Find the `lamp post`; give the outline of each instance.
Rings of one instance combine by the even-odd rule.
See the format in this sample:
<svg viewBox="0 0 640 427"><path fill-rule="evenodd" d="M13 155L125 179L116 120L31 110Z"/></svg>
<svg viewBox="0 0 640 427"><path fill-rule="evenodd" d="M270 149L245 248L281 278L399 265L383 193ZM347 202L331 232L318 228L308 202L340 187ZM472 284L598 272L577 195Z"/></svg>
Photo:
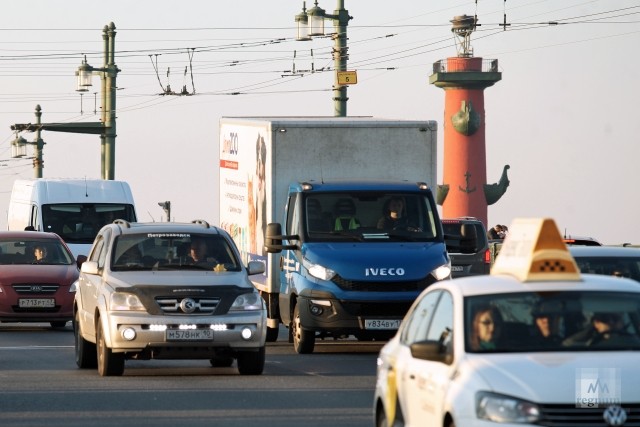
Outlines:
<svg viewBox="0 0 640 427"><path fill-rule="evenodd" d="M171 220L171 203L170 201L167 201L163 202L158 202L158 205L163 209L167 216L167 222L170 222Z"/></svg>
<svg viewBox="0 0 640 427"><path fill-rule="evenodd" d="M113 22L103 28L104 54L104 60L103 67L99 68L90 67L85 58L76 73L78 80L77 91L86 92L91 85L91 78L93 74L100 74L102 81L102 112L101 121L97 122L63 123L40 123L37 109L36 115L39 121L35 124L15 124L10 127L15 131L37 132L36 142L40 140L40 130L74 133L93 134L101 135L101 173L102 179L115 180L116 99L116 77L119 70L115 64L115 26ZM42 147L37 146L34 167L38 159L38 152ZM40 156L39 165L41 174L42 164ZM14 142L18 145L19 137Z"/></svg>
<svg viewBox="0 0 640 427"><path fill-rule="evenodd" d="M347 71L348 50L347 43L347 27L348 23L352 18L344 8L344 0L337 0L337 6L333 14L327 14L324 9L319 8L317 0L315 0L315 6L308 10L306 8L306 2L303 2L303 9L301 13L295 16L295 20L297 24L297 35L296 39L299 41L306 41L311 40L313 36L324 36L324 19L332 20L335 30L331 37L334 41L333 58L334 58L335 78L333 89L334 97L334 116L339 117L347 117L347 86L339 82L339 73Z"/></svg>
<svg viewBox="0 0 640 427"><path fill-rule="evenodd" d="M41 109L40 105L36 105L35 111L36 119L36 136L35 141L30 142L21 136L17 136L15 140L12 143L12 157L17 158L26 157L26 145L35 145L33 162L34 172L34 178L43 178L43 150L44 142L41 137L40 127L41 123Z"/></svg>
<svg viewBox="0 0 640 427"><path fill-rule="evenodd" d="M101 117L101 121L104 127L104 131L101 135L102 174L103 178L113 180L115 175L115 149L116 127L116 81L117 73L120 71L115 64L115 26L112 21L109 25L103 28L104 56L103 67L99 68L94 68L87 63L86 56L79 67L76 73L77 79L77 91L82 92L87 92L92 85L92 77L95 73L101 77L102 97L101 104L102 108Z"/></svg>

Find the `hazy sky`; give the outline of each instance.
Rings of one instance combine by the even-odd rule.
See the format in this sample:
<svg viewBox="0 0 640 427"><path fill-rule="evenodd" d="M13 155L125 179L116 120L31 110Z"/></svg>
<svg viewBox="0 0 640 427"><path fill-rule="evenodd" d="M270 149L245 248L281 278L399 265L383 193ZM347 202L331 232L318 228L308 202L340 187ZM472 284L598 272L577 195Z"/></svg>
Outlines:
<svg viewBox="0 0 640 427"><path fill-rule="evenodd" d="M444 91L428 83L434 61L457 55L449 21L456 15L477 15L481 25L471 38L475 56L498 60L503 80L485 90L488 183L498 181L504 165L510 164L508 191L497 204L489 207L489 223L509 224L514 217L552 217L567 234L594 237L607 244L640 243L640 204L637 187L640 156L639 82L640 0L534 0L422 1L345 0L345 7L353 17L348 26L349 69L358 71L358 83L349 87L348 115L438 121L439 157L443 152ZM94 87L80 99L74 74L85 53L92 67L102 66L102 28L111 21L116 25L116 64L121 70L117 79L117 130L115 178L131 183L140 221L165 220L159 201L172 201L172 218L179 221L201 218L217 223L217 167L218 123L221 116L300 115L331 116L333 75L331 53L333 42L327 37L296 43L294 17L302 10L302 0L218 0L113 0L109 2L65 0L22 0L3 3L0 26L0 227L6 229L6 212L13 180L34 177L31 159L11 159L12 124L33 122L36 103L42 105L42 122L98 121L100 113L100 78L94 77ZM44 131L44 177L100 178L99 136ZM185 86L194 96L159 95L168 84L177 93ZM319 6L332 13L336 1L319 0ZM192 52L193 81L186 71ZM507 30L499 26L506 12ZM35 135L26 132L23 136L31 142ZM327 33L334 27L326 21Z"/></svg>

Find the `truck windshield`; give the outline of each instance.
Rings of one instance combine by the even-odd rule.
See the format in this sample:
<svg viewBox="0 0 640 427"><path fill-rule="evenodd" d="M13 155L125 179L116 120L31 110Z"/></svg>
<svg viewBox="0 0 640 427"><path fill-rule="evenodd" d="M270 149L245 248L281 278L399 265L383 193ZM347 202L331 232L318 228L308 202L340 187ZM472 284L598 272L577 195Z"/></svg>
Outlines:
<svg viewBox="0 0 640 427"><path fill-rule="evenodd" d="M395 239L417 241L432 240L439 236L438 218L433 199L426 194L404 193L366 192L335 193L321 193L309 194L303 201L303 210L305 214L306 236L307 240L330 240L387 241Z"/></svg>
<svg viewBox="0 0 640 427"><path fill-rule="evenodd" d="M86 243L91 244L100 229L105 225L111 223L117 219L123 219L130 222L135 222L136 220L133 206L125 204L90 204L70 203L68 204L53 204L43 205L42 210L42 223L44 226L44 231L53 232L61 236L66 243Z"/></svg>

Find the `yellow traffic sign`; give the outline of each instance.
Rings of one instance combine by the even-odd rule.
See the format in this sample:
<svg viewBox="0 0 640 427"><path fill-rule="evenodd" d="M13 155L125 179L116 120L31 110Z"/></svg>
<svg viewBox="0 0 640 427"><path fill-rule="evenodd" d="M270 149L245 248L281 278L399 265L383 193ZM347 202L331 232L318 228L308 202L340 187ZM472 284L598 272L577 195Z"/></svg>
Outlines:
<svg viewBox="0 0 640 427"><path fill-rule="evenodd" d="M356 71L337 71L337 78L338 84L342 85L357 84L357 75Z"/></svg>

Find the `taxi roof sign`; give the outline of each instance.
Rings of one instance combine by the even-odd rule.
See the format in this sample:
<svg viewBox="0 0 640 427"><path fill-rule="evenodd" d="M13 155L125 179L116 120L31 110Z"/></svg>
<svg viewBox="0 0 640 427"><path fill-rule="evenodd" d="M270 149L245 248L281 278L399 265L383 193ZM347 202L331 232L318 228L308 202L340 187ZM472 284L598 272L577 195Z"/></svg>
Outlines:
<svg viewBox="0 0 640 427"><path fill-rule="evenodd" d="M509 233L506 238L491 270L491 274L507 274L515 276L521 281L549 281L553 280L570 281L581 281L580 272L575 261L564 242L561 234L553 219L547 218L522 218L514 220L509 228Z"/></svg>

